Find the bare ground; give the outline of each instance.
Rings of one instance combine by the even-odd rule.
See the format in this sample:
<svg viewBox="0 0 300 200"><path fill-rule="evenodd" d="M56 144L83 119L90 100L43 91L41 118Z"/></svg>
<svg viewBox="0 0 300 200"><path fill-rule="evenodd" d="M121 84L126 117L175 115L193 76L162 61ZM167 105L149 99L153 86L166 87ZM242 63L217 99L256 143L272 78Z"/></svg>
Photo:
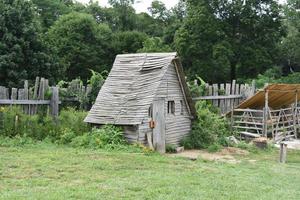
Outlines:
<svg viewBox="0 0 300 200"><path fill-rule="evenodd" d="M178 157L182 157L187 158L193 160L199 159L200 158L204 160L213 161L230 163L235 164L241 162L241 161L235 158L235 156L240 155L248 155L249 153L248 151L237 148L231 147L225 147L225 148L220 151L221 152L210 153L204 150L186 150L183 152L175 154L171 154L170 156Z"/></svg>

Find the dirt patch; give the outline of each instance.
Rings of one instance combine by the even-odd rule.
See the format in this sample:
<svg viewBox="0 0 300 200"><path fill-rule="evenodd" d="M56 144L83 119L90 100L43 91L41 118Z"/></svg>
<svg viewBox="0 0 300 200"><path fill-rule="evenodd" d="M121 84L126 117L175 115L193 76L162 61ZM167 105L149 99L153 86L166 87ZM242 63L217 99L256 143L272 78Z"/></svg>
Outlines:
<svg viewBox="0 0 300 200"><path fill-rule="evenodd" d="M297 140L293 140L284 142L287 144L287 148L289 149L300 150L300 140L299 139ZM280 145L279 144L275 144L275 148L276 147L280 148Z"/></svg>
<svg viewBox="0 0 300 200"><path fill-rule="evenodd" d="M234 155L248 155L249 153L248 151L232 147L227 147L218 152L214 153L210 153L204 150L186 150L183 152L177 154L173 154L170 156L179 157L184 157L193 160L200 158L204 160L222 162L230 163L234 164L242 162L234 157Z"/></svg>

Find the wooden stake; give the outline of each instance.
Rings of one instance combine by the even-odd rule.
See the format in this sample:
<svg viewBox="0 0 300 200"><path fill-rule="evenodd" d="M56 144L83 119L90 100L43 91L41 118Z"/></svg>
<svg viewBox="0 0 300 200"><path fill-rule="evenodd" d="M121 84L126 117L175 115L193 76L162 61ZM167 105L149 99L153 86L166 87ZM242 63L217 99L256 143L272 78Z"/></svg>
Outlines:
<svg viewBox="0 0 300 200"><path fill-rule="evenodd" d="M296 89L295 96L295 102L293 116L293 120L294 134L294 135L297 140L297 121L299 120L296 121L297 116L298 118L297 111L298 96L298 92Z"/></svg>
<svg viewBox="0 0 300 200"><path fill-rule="evenodd" d="M269 110L268 103L268 90L265 90L265 105L263 115L263 136L266 137L267 137L267 128L268 112L268 108Z"/></svg>
<svg viewBox="0 0 300 200"><path fill-rule="evenodd" d="M285 163L286 162L287 150L287 144L283 142L281 142L280 145L280 155L279 162L281 163Z"/></svg>

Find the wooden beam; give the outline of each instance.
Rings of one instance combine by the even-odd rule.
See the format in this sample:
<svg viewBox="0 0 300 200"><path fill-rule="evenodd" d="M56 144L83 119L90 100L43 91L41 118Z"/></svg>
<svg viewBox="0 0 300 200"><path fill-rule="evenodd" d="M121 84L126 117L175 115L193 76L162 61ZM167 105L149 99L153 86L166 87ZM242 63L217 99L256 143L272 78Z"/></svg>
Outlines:
<svg viewBox="0 0 300 200"><path fill-rule="evenodd" d="M262 113L263 111L262 110L250 109L234 109L235 112L253 112Z"/></svg>
<svg viewBox="0 0 300 200"><path fill-rule="evenodd" d="M48 100L0 100L0 105L45 105L50 104L50 101Z"/></svg>
<svg viewBox="0 0 300 200"><path fill-rule="evenodd" d="M297 125L297 121L299 121L295 119L298 117L297 112L298 96L298 91L296 91L295 94L295 102L293 115L293 119L294 133L295 138L297 139L297 130L298 132Z"/></svg>
<svg viewBox="0 0 300 200"><path fill-rule="evenodd" d="M265 103L263 117L264 115L263 120L263 136L266 137L267 135L267 128L268 112L268 108L269 110L268 103L268 99L269 101L268 96L268 90L265 90Z"/></svg>
<svg viewBox="0 0 300 200"><path fill-rule="evenodd" d="M197 97L193 98L194 101L201 100L217 100L232 99L236 99L243 98L243 96L241 95L224 95L220 96L207 96Z"/></svg>

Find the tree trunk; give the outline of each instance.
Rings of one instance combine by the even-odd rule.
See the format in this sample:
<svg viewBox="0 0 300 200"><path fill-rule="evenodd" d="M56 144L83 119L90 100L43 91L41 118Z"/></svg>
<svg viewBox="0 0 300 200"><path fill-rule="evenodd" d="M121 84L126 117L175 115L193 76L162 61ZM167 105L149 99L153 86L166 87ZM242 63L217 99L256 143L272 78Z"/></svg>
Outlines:
<svg viewBox="0 0 300 200"><path fill-rule="evenodd" d="M236 61L232 61L231 64L231 70L230 74L231 76L231 80L236 80L236 68L237 62Z"/></svg>

